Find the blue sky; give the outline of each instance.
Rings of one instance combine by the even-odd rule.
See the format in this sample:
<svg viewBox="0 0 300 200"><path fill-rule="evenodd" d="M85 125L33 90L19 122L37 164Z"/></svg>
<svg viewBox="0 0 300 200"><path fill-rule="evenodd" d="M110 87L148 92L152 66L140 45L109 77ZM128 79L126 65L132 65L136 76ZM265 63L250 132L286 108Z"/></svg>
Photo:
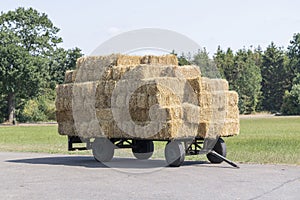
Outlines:
<svg viewBox="0 0 300 200"><path fill-rule="evenodd" d="M32 7L41 12L45 12L55 25L61 29L59 34L64 40L63 47L68 48L72 48L76 46L82 49L84 53L88 55L100 44L119 33L136 29L147 28L159 28L172 30L185 35L207 49L211 55L216 51L218 44L224 49L230 47L235 50L245 47L256 46L260 45L264 48L273 41L279 46L287 47L294 33L300 32L300 1L294 0L284 0L280 1L276 0L253 0L249 1L233 0L188 1L150 0L146 1L138 0L117 1L113 0L108 1L84 0L47 0L1 0L0 5L0 10L5 12L16 8L20 6L25 7Z"/></svg>

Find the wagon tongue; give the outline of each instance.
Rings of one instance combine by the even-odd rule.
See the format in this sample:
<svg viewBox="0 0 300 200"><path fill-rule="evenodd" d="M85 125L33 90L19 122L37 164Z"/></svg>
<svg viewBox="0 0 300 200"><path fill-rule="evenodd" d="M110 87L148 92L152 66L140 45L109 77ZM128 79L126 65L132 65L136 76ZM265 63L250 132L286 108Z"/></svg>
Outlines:
<svg viewBox="0 0 300 200"><path fill-rule="evenodd" d="M203 142L203 146L199 152L199 154L209 154L217 158L218 159L222 159L220 160L224 161L230 165L236 168L240 168L237 164L223 156L219 153L214 150L214 148L216 144L220 138L219 137L215 138L211 138L207 137L208 138L205 138Z"/></svg>
<svg viewBox="0 0 300 200"><path fill-rule="evenodd" d="M224 157L213 150L209 152L211 153L209 154L211 154L221 159L230 165L236 168L240 168L237 164L230 160Z"/></svg>

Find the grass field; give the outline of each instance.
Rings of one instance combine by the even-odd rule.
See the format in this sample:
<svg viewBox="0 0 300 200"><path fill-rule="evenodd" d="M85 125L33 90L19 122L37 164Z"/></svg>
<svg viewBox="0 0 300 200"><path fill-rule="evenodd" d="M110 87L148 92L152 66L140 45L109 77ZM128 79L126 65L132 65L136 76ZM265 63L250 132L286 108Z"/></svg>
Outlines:
<svg viewBox="0 0 300 200"><path fill-rule="evenodd" d="M276 163L295 164L300 165L300 117L276 117L271 118L257 118L241 119L241 128L240 135L235 137L225 138L227 146L227 156L228 158L238 162L253 163ZM57 126L19 126L11 127L0 127L0 151L36 152L55 153L70 154L67 150L67 137L58 135L57 130ZM163 157L164 143L158 142L154 145L156 145L154 157ZM116 150L116 155L121 156L130 153L130 150L125 150ZM205 160L204 156L199 157L192 156L185 159L196 159ZM70 152L73 154L91 154L91 152L84 151L82 152Z"/></svg>
<svg viewBox="0 0 300 200"><path fill-rule="evenodd" d="M66 153L67 147L67 137L59 136L57 132L57 126L10 126L8 127L0 127L0 151L34 152L57 153Z"/></svg>
<svg viewBox="0 0 300 200"><path fill-rule="evenodd" d="M234 160L241 162L266 163L273 163L300 164L300 117L280 117L278 118L269 118L245 119L241 119L241 129L239 137L225 138L227 146L228 158Z"/></svg>

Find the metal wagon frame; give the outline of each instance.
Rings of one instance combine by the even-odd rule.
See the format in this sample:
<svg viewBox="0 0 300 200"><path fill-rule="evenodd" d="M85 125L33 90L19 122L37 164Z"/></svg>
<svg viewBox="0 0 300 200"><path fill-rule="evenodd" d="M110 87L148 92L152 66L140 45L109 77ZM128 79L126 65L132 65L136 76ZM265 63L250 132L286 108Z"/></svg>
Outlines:
<svg viewBox="0 0 300 200"><path fill-rule="evenodd" d="M213 148L211 149L205 149L204 138L197 137L195 138L171 139L173 140L163 139L162 140L156 139L148 139L126 138L107 138L103 137L93 138L81 138L77 136L68 136L68 151L83 150L92 150L95 160L99 162L109 162L113 158L114 154L114 150L117 148L131 148L133 154L137 159L144 160L149 159L152 155L154 151L154 141L166 142L164 153L167 164L172 167L178 167L182 165L186 156L197 155L205 153L208 159L212 163L220 163L224 161L234 167L238 168L238 165L231 161L226 158L226 145L223 139L220 137L217 138ZM85 147L73 147L77 143L85 143Z"/></svg>

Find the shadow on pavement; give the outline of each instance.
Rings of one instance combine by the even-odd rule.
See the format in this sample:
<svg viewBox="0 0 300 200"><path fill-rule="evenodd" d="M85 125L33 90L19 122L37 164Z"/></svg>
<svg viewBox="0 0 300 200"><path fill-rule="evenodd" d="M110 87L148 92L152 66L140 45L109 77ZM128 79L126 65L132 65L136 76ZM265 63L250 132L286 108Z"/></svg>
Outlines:
<svg viewBox="0 0 300 200"><path fill-rule="evenodd" d="M167 164L165 160L154 159L144 160L140 160L133 158L113 158L110 162L106 162L102 163L95 161L93 157L85 156L58 156L54 157L44 157L34 158L22 159L8 160L5 162L16 163L34 164L41 165L54 165L73 166L91 168L116 168L123 169L121 168L142 169L147 169L156 168L167 167ZM197 165L203 167L204 167L232 168L229 166L211 164L206 161L185 161L181 166L193 166Z"/></svg>
<svg viewBox="0 0 300 200"><path fill-rule="evenodd" d="M54 165L77 166L81 167L96 168L106 168L107 166L101 163L97 162L92 158L94 157L80 156L59 156L57 157L42 157L36 158L22 159L8 160L5 162L16 163L35 164Z"/></svg>

